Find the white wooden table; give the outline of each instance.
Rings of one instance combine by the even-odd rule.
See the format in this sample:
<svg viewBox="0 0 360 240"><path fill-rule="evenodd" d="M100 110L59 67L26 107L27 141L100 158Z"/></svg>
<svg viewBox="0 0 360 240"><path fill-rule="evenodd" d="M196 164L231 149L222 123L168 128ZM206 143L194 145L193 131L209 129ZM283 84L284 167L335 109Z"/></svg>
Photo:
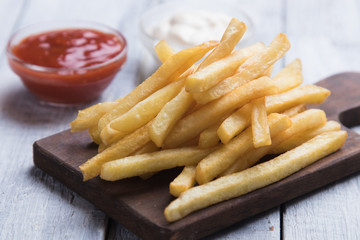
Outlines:
<svg viewBox="0 0 360 240"><path fill-rule="evenodd" d="M105 23L118 29L126 36L129 46L128 58L127 62L112 84L98 101L112 100L126 94L149 73L149 64L152 60L146 52L139 39L138 18L149 8L163 2L159 0L76 0L0 0L0 131L2 143L0 150L0 239L138 239L135 235L108 217L101 211L51 177L33 166L32 157L32 143L36 140L66 129L80 107L58 108L43 105L24 88L16 75L11 72L5 56L5 45L12 31L34 22L58 19L82 19ZM304 1L272 0L238 1L234 0L232 4L237 4L253 18L257 28L253 41L263 41L267 44L279 31L288 34L293 47L278 64L277 69L299 56L303 62L305 82L312 83L330 75L344 71L360 71L360 5L358 0L334 0L330 1L308 0ZM333 184L242 222L209 237L206 239L360 239L360 174L356 174Z"/></svg>

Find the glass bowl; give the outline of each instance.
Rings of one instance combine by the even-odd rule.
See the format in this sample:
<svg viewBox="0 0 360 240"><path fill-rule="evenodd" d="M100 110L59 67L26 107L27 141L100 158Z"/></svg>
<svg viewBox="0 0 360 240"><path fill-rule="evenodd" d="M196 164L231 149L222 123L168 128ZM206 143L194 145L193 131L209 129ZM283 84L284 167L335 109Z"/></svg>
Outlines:
<svg viewBox="0 0 360 240"><path fill-rule="evenodd" d="M194 45L180 44L170 39L158 39L151 33L150 29L164 20L178 13L184 12L201 11L206 11L210 13L225 14L229 16L229 20L234 17L244 22L247 26L247 30L237 46L243 46L249 42L254 32L254 25L252 19L244 12L240 8L240 6L232 4L226 1L219 2L218 0L186 0L182 1L175 1L159 5L152 8L144 13L140 20L140 30L142 43L151 54L158 60L154 47L161 40L167 40L170 46L177 51L193 46ZM226 27L221 32L220 30L218 39L207 39L210 40L220 40L221 37Z"/></svg>
<svg viewBox="0 0 360 240"><path fill-rule="evenodd" d="M39 98L45 101L61 105L69 105L80 104L92 101L99 97L105 88L110 84L114 77L126 60L127 54L127 42L123 35L115 29L109 27L101 24L84 21L56 21L52 22L46 22L34 24L23 28L17 31L10 37L7 47L7 56L9 64L12 69L20 78L29 91ZM21 59L14 54L13 49L23 40L30 36L64 29L87 29L113 35L118 39L121 46L120 52L114 57L87 67L45 67L29 63Z"/></svg>

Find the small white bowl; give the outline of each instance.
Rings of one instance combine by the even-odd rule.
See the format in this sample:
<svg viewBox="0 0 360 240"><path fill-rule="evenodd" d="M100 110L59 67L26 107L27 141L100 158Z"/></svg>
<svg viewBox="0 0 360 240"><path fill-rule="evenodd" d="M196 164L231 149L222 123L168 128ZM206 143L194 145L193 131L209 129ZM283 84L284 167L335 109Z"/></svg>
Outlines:
<svg viewBox="0 0 360 240"><path fill-rule="evenodd" d="M159 5L146 11L140 20L141 39L143 44L157 60L157 57L153 47L162 39L158 39L150 33L150 29L165 19L169 18L175 14L180 12L203 11L226 14L230 17L230 19L234 17L244 22L247 26L247 30L243 37L237 46L242 46L248 43L251 38L254 34L254 25L252 19L244 12L240 8L240 6L224 1L212 0L185 0L183 1L175 1ZM181 44L170 41L172 40L164 39L168 41L169 45L178 51L182 49L190 47L189 45ZM207 39L210 40L221 40L219 39ZM218 34L221 38L222 32Z"/></svg>

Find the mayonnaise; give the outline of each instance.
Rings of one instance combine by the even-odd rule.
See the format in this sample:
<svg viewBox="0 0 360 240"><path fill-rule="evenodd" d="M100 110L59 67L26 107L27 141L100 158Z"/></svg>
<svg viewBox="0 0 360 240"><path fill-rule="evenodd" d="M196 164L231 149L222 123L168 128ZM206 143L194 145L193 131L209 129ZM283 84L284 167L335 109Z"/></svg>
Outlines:
<svg viewBox="0 0 360 240"><path fill-rule="evenodd" d="M203 10L192 10L190 11L181 11L176 13L169 17L162 20L148 29L148 33L155 38L168 41L170 45L175 46L177 45L190 47L209 40L220 40L221 37L231 19L231 17L223 13L212 12Z"/></svg>

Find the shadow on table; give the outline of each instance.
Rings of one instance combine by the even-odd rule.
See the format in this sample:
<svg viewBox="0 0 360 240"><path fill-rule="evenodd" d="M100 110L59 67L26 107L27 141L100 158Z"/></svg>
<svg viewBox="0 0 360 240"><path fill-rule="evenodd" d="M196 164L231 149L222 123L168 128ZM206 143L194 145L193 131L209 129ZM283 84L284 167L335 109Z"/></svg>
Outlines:
<svg viewBox="0 0 360 240"><path fill-rule="evenodd" d="M59 124L63 122L69 122L73 120L76 114L77 110L85 107L86 106L66 107L62 107L52 106L39 100L22 86L18 86L8 90L3 98L3 100L0 104L2 109L2 117L4 117L22 124L33 125L42 125L50 123L53 124Z"/></svg>

